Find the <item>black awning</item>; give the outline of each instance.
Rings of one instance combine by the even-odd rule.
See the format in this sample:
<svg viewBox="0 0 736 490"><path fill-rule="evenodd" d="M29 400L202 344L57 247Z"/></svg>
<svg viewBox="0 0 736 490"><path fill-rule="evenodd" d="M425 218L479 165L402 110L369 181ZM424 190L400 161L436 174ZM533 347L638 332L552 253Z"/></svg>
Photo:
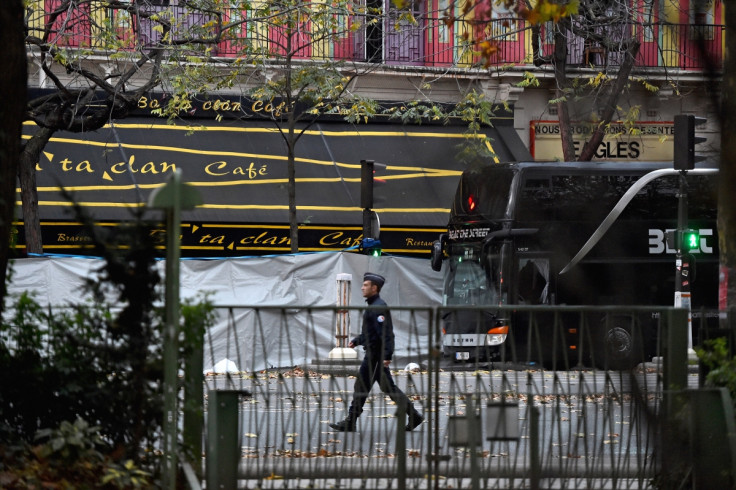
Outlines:
<svg viewBox="0 0 736 490"><path fill-rule="evenodd" d="M60 195L59 186L65 187L99 220L123 220L130 217L129 209L146 202L151 191L164 183L174 169L181 169L183 180L198 188L205 205L182 215L184 221L203 223L288 223L286 142L270 122L207 121L207 126L189 127L170 125L160 118L130 118L93 133L76 134L59 132L54 135L42 155L37 174L41 220L71 219L70 207ZM375 173L374 207L384 226L445 227L459 176L466 165L456 158L463 140L463 127L374 124L355 126L343 123L318 123L309 128L296 145L296 165L298 221L303 224L360 225L362 221L360 205L360 161L366 159L385 164L386 168ZM499 127L486 130L498 161L532 160L514 129ZM31 134L35 127L25 126L25 134Z"/></svg>

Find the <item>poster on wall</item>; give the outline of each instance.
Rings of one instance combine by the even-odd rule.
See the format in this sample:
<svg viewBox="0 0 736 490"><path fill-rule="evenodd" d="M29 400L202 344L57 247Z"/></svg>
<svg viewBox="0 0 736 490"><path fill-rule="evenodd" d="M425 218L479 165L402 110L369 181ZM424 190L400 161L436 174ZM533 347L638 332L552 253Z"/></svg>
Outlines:
<svg viewBox="0 0 736 490"><path fill-rule="evenodd" d="M619 161L671 161L673 157L673 144L674 126L673 122L638 122L632 126L628 126L620 121L610 123L606 130L606 135L596 151L594 160ZM535 161L563 161L559 121L549 121L537 120L530 123L530 149ZM590 137L594 128L590 123L574 122L572 128L576 156L580 154L584 144Z"/></svg>

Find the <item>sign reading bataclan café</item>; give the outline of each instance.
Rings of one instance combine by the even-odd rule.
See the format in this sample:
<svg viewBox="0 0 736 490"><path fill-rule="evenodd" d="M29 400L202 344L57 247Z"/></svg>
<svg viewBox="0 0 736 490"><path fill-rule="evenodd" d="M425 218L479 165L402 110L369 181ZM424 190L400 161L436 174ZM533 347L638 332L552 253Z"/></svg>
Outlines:
<svg viewBox="0 0 736 490"><path fill-rule="evenodd" d="M670 122L638 122L631 126L626 126L623 122L617 121L610 124L605 131L606 135L596 151L594 160L601 160L612 161L618 160L637 161L671 161L673 157L673 149L672 140L674 133L674 124ZM558 161L563 160L563 155L560 134L560 127L558 121L543 121L539 120L530 122L530 151L536 161ZM579 155L585 142L589 139L593 129L592 124L573 122L572 127L575 154Z"/></svg>
<svg viewBox="0 0 736 490"><path fill-rule="evenodd" d="M203 198L203 205L182 213L182 256L221 257L290 252L287 188L288 178L285 141L267 115L279 117L286 109L280 102L266 103L238 97L197 100L185 117L172 124L154 112L166 102L162 96L153 94L140 100L138 112L93 132L77 133L55 132L36 165L39 210L45 253L88 253L90 240L72 213L72 203L61 194L62 185L99 225L112 229L131 219L133 210L143 206L153 190L165 184L173 171L181 170L183 181L195 187ZM296 153L296 197L300 252L338 250L358 246L362 238L362 210L360 206L360 161L367 158L387 165L375 175L374 208L381 220L381 240L384 252L426 256L436 235L446 229L450 204L465 163L454 159L465 137L465 127L436 125L404 126L388 121L357 125L346 124L339 116L310 125L300 137ZM20 197L17 201L15 248L23 254L24 242ZM493 150L503 159L509 158L494 128L489 128ZM25 123L23 137L27 141L37 129L32 123ZM164 247L166 234L161 226L151 231ZM160 222L160 214L150 210L145 218ZM499 125L513 120L513 115L505 114Z"/></svg>

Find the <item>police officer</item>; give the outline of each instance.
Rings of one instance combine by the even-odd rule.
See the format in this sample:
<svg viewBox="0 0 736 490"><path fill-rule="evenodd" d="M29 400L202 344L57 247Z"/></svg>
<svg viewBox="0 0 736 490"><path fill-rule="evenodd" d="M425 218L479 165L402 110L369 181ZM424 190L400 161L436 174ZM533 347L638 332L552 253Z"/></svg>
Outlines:
<svg viewBox="0 0 736 490"><path fill-rule="evenodd" d="M399 406L404 405L409 419L405 429L409 432L422 423L423 417L404 393L396 385L389 370L394 348L394 337L391 316L386 304L379 294L385 282L385 278L377 274L369 272L364 275L361 291L368 305L375 308L366 309L363 315L362 333L350 341L349 347L363 346L366 353L359 370L354 389L354 395L347 417L342 421L329 424L334 429L340 431L355 431L357 418L361 415L365 402L374 383L378 382L381 389Z"/></svg>

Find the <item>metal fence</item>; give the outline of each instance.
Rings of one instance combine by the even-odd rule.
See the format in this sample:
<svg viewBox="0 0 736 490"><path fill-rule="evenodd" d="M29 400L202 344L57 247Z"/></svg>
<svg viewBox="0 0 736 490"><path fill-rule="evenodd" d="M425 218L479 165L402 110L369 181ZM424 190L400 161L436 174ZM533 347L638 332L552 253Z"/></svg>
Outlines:
<svg viewBox="0 0 736 490"><path fill-rule="evenodd" d="M451 21L435 11L425 11L417 1L412 12L394 9L369 9L351 13L335 10L332 15L312 18L308 6L300 16L287 11L259 17L256 9L227 8L217 15L174 2L143 2L134 9L136 16L122 10L106 9L103 4L85 4L60 13L50 26L49 41L60 46L75 48L103 48L105 42L116 49L133 51L157 45L163 39L162 18L170 29L171 46L191 54L209 49L218 57L236 57L256 52L279 59L287 54L297 59L336 60L408 66L468 66L487 61L480 58L478 42L490 38L495 45L488 63L493 66L533 65L532 26L522 18L497 18L482 22L459 19ZM642 45L634 63L636 67L661 67L700 70L710 67L721 68L723 59L723 25L620 22L598 28L598 36L611 44L636 38ZM580 66L619 66L624 60L623 51L606 49L586 37L567 32L568 64ZM59 0L47 0L29 13L28 23L31 34L40 36L49 15L59 9ZM540 55L551 56L554 51L553 37L554 23L540 26ZM186 42L194 38L217 39L217 43L196 44ZM220 26L247 21L251 15L253 20L224 31ZM290 30L286 24L295 24Z"/></svg>
<svg viewBox="0 0 736 490"><path fill-rule="evenodd" d="M353 335L359 330L362 309L303 307L268 308L231 306L219 309L229 319L227 330L205 340L205 386L208 427L206 459L208 487L230 488L235 479L240 488L645 488L661 477L663 409L668 406L666 389L697 387L697 374L686 374L687 316L682 309L613 309L529 307L503 311L511 318L523 318L523 324L511 324L511 332L527 330L527 346L511 349L511 335L499 359L456 362L443 356L441 327L451 310L426 308L391 308L397 339L397 352L392 365L394 378L426 419L416 430L405 433L401 410L374 385L355 432L336 432L327 425L345 417L351 399L359 360L330 359L330 351L341 344L346 315L351 320ZM630 369L605 371L609 351L592 348L601 325L610 325L613 318L630 317L629 333L643 357ZM575 332L578 344L567 343L565 333ZM530 351L555 355L531 360ZM594 352L580 354L588 344Z"/></svg>

